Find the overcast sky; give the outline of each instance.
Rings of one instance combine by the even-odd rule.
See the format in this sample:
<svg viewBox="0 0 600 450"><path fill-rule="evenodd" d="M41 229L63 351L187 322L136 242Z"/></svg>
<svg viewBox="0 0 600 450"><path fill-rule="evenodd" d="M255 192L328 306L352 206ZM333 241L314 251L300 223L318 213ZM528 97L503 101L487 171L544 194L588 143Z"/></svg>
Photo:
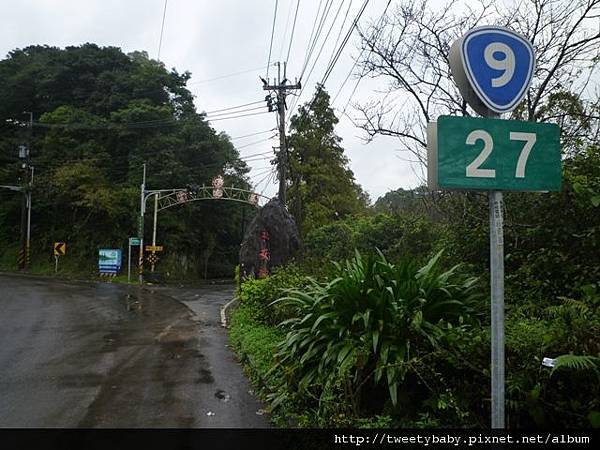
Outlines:
<svg viewBox="0 0 600 450"><path fill-rule="evenodd" d="M261 100L266 94L258 77L266 74L276 0L168 0L160 57L166 67L193 73L188 87L195 96L198 111L212 111ZM151 58L157 59L165 0L0 0L0 52L3 57L12 49L41 44L62 47L90 42L103 46L118 46L125 52L145 49ZM336 131L343 139L343 145L357 180L370 195L373 201L386 192L399 187L409 188L418 185L417 167L411 167L397 151L398 145L393 138L378 138L367 146L361 138L365 135L342 115ZM348 14L343 31L344 35L364 2L358 0L334 0L326 23L303 79L305 86L299 103L308 102L314 91L314 83L320 81L334 49L334 45L347 10ZM296 26L288 62L288 79L299 75L302 69L311 32L319 4L318 0L300 0ZM352 77L340 91L358 53L358 41L354 32L325 86L333 98L339 92L333 107L341 109L345 107L357 82ZM297 0L277 0L278 4L270 63L286 60ZM256 116L211 122L215 129L235 137L275 128L275 113ZM267 159L250 162L252 182L259 183L256 190L270 196L276 193L275 179L268 185L264 168L271 167ZM358 25L363 27L377 19L385 8L388 0L370 0ZM270 151L279 141L275 138L239 149L242 156ZM368 99L377 85L362 81L351 100L355 102ZM340 12L310 78L306 78L339 7ZM233 141L239 147L270 137L265 134ZM268 77L273 77L278 70L271 66ZM173 186L151 186L151 188L169 188ZM347 113L353 115L352 107L348 107ZM288 104L292 105L295 101L290 97ZM247 73L224 77L239 72Z"/></svg>

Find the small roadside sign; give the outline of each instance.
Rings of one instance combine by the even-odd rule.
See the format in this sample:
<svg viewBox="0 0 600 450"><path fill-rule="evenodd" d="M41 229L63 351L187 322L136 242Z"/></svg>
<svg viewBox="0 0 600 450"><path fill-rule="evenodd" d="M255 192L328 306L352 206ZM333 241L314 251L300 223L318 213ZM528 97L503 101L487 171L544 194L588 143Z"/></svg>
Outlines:
<svg viewBox="0 0 600 450"><path fill-rule="evenodd" d="M119 271L121 267L122 257L122 253L121 249L99 249L99 259L98 261L99 271L101 275L107 274L112 275L116 275Z"/></svg>
<svg viewBox="0 0 600 450"><path fill-rule="evenodd" d="M145 251L150 252L159 252L163 251L163 246L152 245L149 245L145 246Z"/></svg>
<svg viewBox="0 0 600 450"><path fill-rule="evenodd" d="M128 252L128 282L132 281L131 280L131 251L132 247L140 246L141 244L141 238L137 237L130 237L129 239Z"/></svg>
<svg viewBox="0 0 600 450"><path fill-rule="evenodd" d="M146 257L147 262L151 264L152 265L154 265L158 263L159 259L158 255L157 255L153 253Z"/></svg>
<svg viewBox="0 0 600 450"><path fill-rule="evenodd" d="M522 101L532 80L535 64L535 54L533 46L526 38L507 28L495 26L481 26L471 30L453 43L449 53L449 61L453 77L463 97L475 111L484 116L488 116L490 112L497 114L510 112Z"/></svg>
<svg viewBox="0 0 600 450"><path fill-rule="evenodd" d="M66 243L62 242L55 242L53 248L54 252L54 256L64 256L66 253Z"/></svg>

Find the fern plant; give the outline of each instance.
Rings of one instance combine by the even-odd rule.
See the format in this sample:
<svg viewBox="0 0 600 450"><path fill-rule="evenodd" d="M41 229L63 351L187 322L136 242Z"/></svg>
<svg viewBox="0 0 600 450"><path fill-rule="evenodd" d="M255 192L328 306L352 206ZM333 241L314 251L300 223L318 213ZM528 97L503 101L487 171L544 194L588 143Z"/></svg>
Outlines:
<svg viewBox="0 0 600 450"><path fill-rule="evenodd" d="M581 355L565 354L557 357L555 360L554 366L551 372L551 375L558 370L565 369L578 371L589 370L594 370L598 375L598 368L600 368L600 358L587 355Z"/></svg>

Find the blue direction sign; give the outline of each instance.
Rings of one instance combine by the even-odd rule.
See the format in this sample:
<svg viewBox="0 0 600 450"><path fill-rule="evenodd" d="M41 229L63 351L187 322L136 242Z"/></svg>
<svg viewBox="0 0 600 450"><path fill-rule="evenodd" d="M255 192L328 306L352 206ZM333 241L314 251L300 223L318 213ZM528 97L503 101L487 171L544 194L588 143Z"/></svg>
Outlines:
<svg viewBox="0 0 600 450"><path fill-rule="evenodd" d="M488 116L512 111L522 100L531 82L535 66L535 56L533 48L530 42L522 36L507 28L491 26L485 26L472 29L454 43L450 51L450 64L453 75L461 93L470 105L481 115Z"/></svg>
<svg viewBox="0 0 600 450"><path fill-rule="evenodd" d="M116 275L120 271L122 263L122 249L99 249L99 260L98 262L100 274L107 274Z"/></svg>

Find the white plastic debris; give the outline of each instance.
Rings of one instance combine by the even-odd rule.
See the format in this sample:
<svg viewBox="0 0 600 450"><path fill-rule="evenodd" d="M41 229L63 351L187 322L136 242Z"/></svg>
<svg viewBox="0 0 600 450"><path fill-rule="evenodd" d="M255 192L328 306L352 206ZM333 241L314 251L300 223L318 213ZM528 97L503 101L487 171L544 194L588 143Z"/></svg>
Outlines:
<svg viewBox="0 0 600 450"><path fill-rule="evenodd" d="M542 365L548 367L555 367L556 363L556 359L555 359L544 357L542 361Z"/></svg>
<svg viewBox="0 0 600 450"><path fill-rule="evenodd" d="M210 416L214 416L215 414L214 412L210 411L205 415Z"/></svg>

